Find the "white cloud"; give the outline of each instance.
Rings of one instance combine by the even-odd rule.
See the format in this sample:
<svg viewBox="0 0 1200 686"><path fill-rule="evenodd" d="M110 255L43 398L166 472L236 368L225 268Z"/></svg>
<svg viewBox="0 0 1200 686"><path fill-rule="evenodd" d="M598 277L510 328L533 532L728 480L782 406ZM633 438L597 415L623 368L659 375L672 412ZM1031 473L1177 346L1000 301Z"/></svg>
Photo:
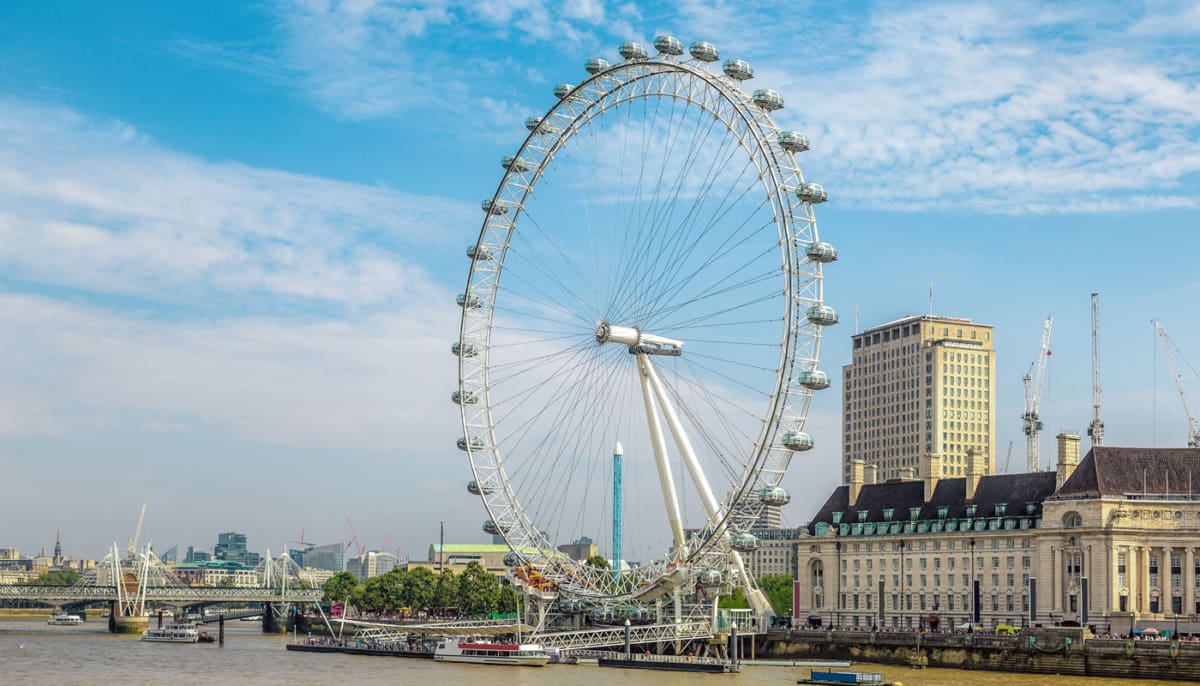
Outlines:
<svg viewBox="0 0 1200 686"><path fill-rule="evenodd" d="M429 243L447 249L449 237L478 220L476 209L449 201L228 163L209 163L159 149L122 124L98 126L67 110L42 108L11 102L0 102L6 126L0 132L0 266L11 277L110 294L184 302L212 290L235 300L281 297L339 307L369 307L397 299L424 297L429 279L423 267L403 253Z"/></svg>

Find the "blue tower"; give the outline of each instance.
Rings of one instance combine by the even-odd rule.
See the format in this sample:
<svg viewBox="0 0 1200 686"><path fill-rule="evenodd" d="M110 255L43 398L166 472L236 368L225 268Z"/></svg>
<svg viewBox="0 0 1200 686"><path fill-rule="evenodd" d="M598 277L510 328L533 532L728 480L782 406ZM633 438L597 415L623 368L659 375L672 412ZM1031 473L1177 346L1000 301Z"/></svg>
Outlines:
<svg viewBox="0 0 1200 686"><path fill-rule="evenodd" d="M618 581L621 561L622 515L622 469L623 449L619 441L615 445L613 457L613 524L612 528L613 534L612 552L613 560L613 579Z"/></svg>

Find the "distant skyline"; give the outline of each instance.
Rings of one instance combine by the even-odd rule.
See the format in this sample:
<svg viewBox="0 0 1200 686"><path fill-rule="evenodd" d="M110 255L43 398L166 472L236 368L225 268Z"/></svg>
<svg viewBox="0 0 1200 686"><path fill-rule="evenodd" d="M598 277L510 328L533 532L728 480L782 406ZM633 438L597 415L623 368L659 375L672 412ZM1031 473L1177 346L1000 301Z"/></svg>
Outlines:
<svg viewBox="0 0 1200 686"><path fill-rule="evenodd" d="M784 484L794 495L783 524L804 524L840 479L840 367L848 361L857 310L862 328L928 310L932 282L935 312L996 326L998 464L1013 442L1012 472L1024 465L1021 377L1036 356L1044 317L1055 318L1042 412L1044 463L1061 429L1084 434L1091 417L1090 292L1100 294L1106 445L1183 446L1184 416L1149 321L1159 318L1192 366L1200 367L1197 258L1200 246L1200 7L1194 3L819 3L764 7L731 2L613 3L591 0L408 4L389 0L174 3L61 1L0 7L0 367L0 457L7 485L0 506L0 548L51 549L58 529L70 554L95 558L132 534L142 502L149 503L141 539L160 549L209 545L219 531L245 532L252 550L277 554L300 536L317 545L350 540L349 517L361 544L422 558L445 520L447 542L485 542L483 506L463 486L472 477L457 439L454 341L467 263L462 251L480 231L479 201L491 195L500 177L499 159L521 145L524 118L547 110L556 83L580 81L588 58L618 59L617 45L669 32L684 41L707 40L756 67L752 87L777 89L788 103L776 120L813 138L803 171L831 194L817 210L820 237L837 245L842 258L826 270L825 295L843 319L825 333L821 364L835 383L814 400L807 425L818 446L797 458ZM1200 413L1200 377L1184 366L1192 410Z"/></svg>

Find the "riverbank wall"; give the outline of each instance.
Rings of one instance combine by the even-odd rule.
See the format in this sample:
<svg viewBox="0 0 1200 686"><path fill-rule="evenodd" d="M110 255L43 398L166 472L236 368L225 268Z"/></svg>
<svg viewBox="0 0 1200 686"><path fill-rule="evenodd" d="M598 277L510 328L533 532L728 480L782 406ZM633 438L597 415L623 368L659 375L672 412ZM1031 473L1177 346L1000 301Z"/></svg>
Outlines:
<svg viewBox="0 0 1200 686"><path fill-rule="evenodd" d="M1058 674L1101 677L1140 678L1200 682L1200 642L1084 638L1079 630L1059 630L1051 628L1033 630L1010 636L892 632L802 630L772 630L767 636L761 657L824 660L845 660L907 665L917 662L936 667L1023 673Z"/></svg>

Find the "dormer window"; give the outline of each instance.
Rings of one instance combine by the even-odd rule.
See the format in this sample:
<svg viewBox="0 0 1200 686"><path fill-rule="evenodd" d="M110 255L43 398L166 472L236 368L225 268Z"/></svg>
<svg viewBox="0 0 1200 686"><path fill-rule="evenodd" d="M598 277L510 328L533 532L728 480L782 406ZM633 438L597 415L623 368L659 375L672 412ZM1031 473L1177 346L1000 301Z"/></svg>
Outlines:
<svg viewBox="0 0 1200 686"><path fill-rule="evenodd" d="M867 510L861 510L857 512L858 516L858 522L866 522L869 514Z"/></svg>
<svg viewBox="0 0 1200 686"><path fill-rule="evenodd" d="M1031 515L1035 513L1036 507L1036 503L1032 502L1026 502L1026 515Z"/></svg>
<svg viewBox="0 0 1200 686"><path fill-rule="evenodd" d="M883 517L884 521L891 521L893 517L894 513L894 508L887 508L883 510Z"/></svg>
<svg viewBox="0 0 1200 686"><path fill-rule="evenodd" d="M1001 517L1005 516L1006 510L1006 504L1000 503L995 506L995 513L997 517Z"/></svg>
<svg viewBox="0 0 1200 686"><path fill-rule="evenodd" d="M921 507L910 507L910 519L914 521L918 519L920 512Z"/></svg>
<svg viewBox="0 0 1200 686"><path fill-rule="evenodd" d="M842 519L843 513L840 511L836 511L832 513L832 524L840 524Z"/></svg>
<svg viewBox="0 0 1200 686"><path fill-rule="evenodd" d="M945 519L948 514L948 506L940 506L937 511L937 515L939 519Z"/></svg>
<svg viewBox="0 0 1200 686"><path fill-rule="evenodd" d="M972 518L976 516L976 512L977 506L975 505L968 505L966 508L966 516Z"/></svg>

